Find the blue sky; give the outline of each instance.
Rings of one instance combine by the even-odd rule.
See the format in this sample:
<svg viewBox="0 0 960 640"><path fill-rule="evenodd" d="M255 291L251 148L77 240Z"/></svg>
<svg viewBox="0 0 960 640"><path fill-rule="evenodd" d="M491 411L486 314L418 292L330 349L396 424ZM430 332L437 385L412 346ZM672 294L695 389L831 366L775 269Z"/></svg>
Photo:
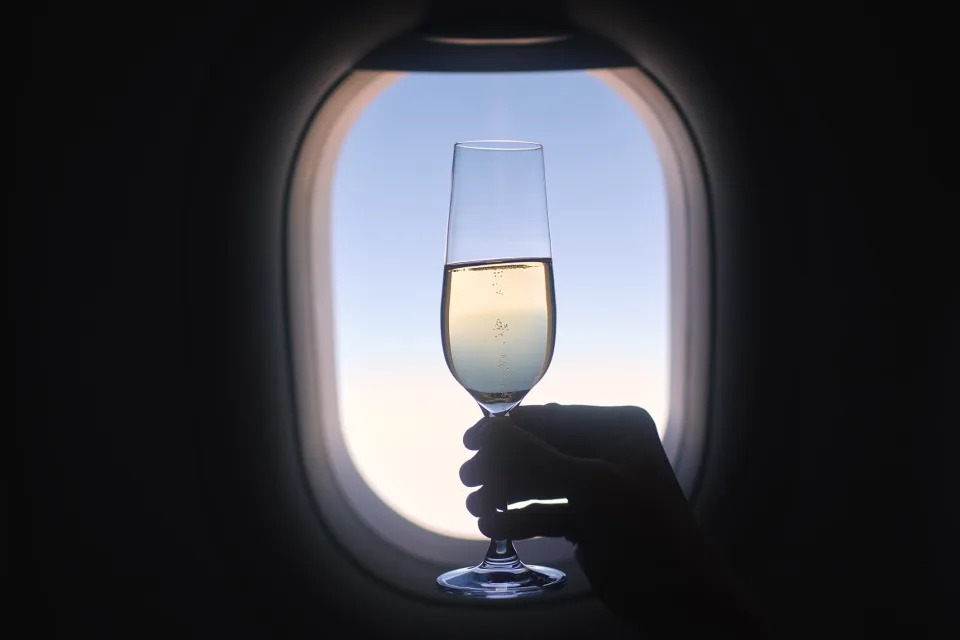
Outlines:
<svg viewBox="0 0 960 640"><path fill-rule="evenodd" d="M557 343L551 368L523 403L635 404L646 407L662 429L666 420L669 336L667 215L662 170L648 131L633 111L608 85L586 72L494 74L415 73L402 76L379 95L360 116L344 141L334 180L332 211L332 257L340 414L348 450L363 477L386 503L419 525L460 537L481 537L462 502L469 490L460 485L456 470L469 456L459 438L481 416L475 403L447 372L440 342L440 299L453 144L470 139L519 139L543 143L557 302Z"/></svg>

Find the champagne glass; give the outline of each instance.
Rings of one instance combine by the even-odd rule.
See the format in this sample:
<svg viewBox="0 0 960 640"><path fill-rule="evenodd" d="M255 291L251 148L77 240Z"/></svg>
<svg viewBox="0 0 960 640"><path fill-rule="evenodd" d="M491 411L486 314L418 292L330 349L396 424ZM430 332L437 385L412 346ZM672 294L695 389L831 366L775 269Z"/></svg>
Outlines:
<svg viewBox="0 0 960 640"><path fill-rule="evenodd" d="M462 142L455 144L442 299L441 330L445 359L452 374L478 403L486 416L507 416L546 372L553 354L555 334L555 303L542 145L530 142L486 140ZM448 593L481 598L515 598L561 587L567 578L560 570L521 563L510 540L492 540L482 564L447 572L436 578L440 588Z"/></svg>

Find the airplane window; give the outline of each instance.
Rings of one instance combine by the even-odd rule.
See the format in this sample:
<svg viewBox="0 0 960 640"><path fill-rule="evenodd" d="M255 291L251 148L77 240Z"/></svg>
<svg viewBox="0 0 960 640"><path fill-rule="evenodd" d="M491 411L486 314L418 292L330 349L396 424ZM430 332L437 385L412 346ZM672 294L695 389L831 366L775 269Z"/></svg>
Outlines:
<svg viewBox="0 0 960 640"><path fill-rule="evenodd" d="M557 337L554 357L548 372L523 403L639 405L650 411L664 436L670 403L670 268L667 196L661 160L650 134L637 112L609 85L587 70L529 73L410 73L401 75L370 102L350 128L339 151L331 189L330 254L336 386L340 427L350 460L376 497L409 521L437 534L468 539L482 539L463 502L469 490L459 482L458 467L471 455L461 444L462 432L481 417L480 409L448 372L440 344L440 295L453 143L468 139L532 139L544 145L557 303Z"/></svg>

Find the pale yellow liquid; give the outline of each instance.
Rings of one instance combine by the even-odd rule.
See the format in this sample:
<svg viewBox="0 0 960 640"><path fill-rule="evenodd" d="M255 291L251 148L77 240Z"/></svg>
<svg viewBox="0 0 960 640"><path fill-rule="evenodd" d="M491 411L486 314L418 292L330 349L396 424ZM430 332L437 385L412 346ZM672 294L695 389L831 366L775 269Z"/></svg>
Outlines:
<svg viewBox="0 0 960 640"><path fill-rule="evenodd" d="M502 413L516 406L545 373L553 355L555 336L555 300L551 259L519 259L521 260L454 264L445 266L442 305L442 341L447 365L456 379L484 408L493 413Z"/></svg>

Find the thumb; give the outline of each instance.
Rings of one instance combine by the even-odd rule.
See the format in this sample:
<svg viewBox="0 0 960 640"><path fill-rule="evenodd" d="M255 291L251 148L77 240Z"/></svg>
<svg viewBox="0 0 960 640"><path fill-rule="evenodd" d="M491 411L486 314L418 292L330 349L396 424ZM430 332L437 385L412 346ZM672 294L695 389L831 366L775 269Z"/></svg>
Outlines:
<svg viewBox="0 0 960 640"><path fill-rule="evenodd" d="M565 537L575 542L578 537L579 524L575 508L569 504L532 504L523 508L491 513L480 518L478 523L481 533L495 539L507 539L517 540L541 536L550 537Z"/></svg>

